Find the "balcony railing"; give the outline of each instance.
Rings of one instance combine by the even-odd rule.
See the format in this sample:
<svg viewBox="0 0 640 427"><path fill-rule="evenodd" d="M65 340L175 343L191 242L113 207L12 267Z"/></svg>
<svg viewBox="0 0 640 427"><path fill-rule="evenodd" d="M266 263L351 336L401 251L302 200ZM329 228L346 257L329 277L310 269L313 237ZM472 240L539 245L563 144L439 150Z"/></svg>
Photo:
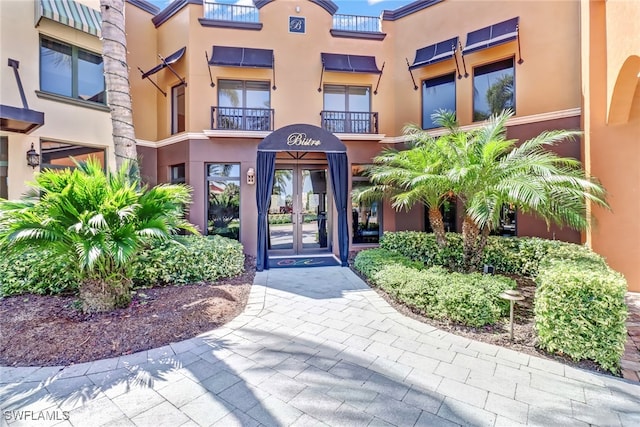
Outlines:
<svg viewBox="0 0 640 427"><path fill-rule="evenodd" d="M334 133L367 133L378 134L378 112L358 112L328 111L321 111L321 124L324 129Z"/></svg>
<svg viewBox="0 0 640 427"><path fill-rule="evenodd" d="M259 22L259 11L256 7L231 4L216 3L210 0L204 0L204 18L210 20L255 23Z"/></svg>
<svg viewBox="0 0 640 427"><path fill-rule="evenodd" d="M335 14L333 17L333 29L335 30L357 32L369 32L374 33L381 32L381 20L379 17L371 16L347 15L343 14Z"/></svg>
<svg viewBox="0 0 640 427"><path fill-rule="evenodd" d="M222 107L213 106L211 109L211 129L224 129L233 130L256 131L269 131L273 130L274 120L274 109L252 108Z"/></svg>

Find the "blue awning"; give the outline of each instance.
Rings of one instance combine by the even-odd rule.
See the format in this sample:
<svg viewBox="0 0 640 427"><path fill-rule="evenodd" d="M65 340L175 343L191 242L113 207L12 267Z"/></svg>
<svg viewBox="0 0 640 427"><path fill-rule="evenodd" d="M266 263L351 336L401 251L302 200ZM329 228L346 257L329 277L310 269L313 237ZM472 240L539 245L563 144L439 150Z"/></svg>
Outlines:
<svg viewBox="0 0 640 427"><path fill-rule="evenodd" d="M454 54L458 45L458 37L455 37L417 50L414 62L410 67L410 69L414 69L432 64L451 58Z"/></svg>
<svg viewBox="0 0 640 427"><path fill-rule="evenodd" d="M100 11L93 9L73 0L36 0L36 26L42 18L46 18L96 36L101 38L101 27L102 21Z"/></svg>
<svg viewBox="0 0 640 427"><path fill-rule="evenodd" d="M212 56L208 65L221 66L245 67L254 68L273 68L274 57L273 56L273 50L239 47L213 46Z"/></svg>
<svg viewBox="0 0 640 427"><path fill-rule="evenodd" d="M378 69L376 62L376 58L372 56L353 55L343 54L321 53L321 57L324 69L328 71L365 73L380 74L382 71Z"/></svg>
<svg viewBox="0 0 640 427"><path fill-rule="evenodd" d="M519 16L511 19L468 33L465 47L463 53L465 54L491 47L515 40L518 38L518 30Z"/></svg>
<svg viewBox="0 0 640 427"><path fill-rule="evenodd" d="M170 65L178 61L184 54L186 50L186 47L182 47L182 48L168 56L159 64L146 72L142 73L142 79L143 79L156 73Z"/></svg>

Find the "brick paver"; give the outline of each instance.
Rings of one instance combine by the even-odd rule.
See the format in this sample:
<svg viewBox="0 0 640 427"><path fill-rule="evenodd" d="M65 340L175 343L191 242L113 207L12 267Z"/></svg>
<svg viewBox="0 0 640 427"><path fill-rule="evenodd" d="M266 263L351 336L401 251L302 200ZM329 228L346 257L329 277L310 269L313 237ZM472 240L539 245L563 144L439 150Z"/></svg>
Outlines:
<svg viewBox="0 0 640 427"><path fill-rule="evenodd" d="M2 425L25 425L15 418L36 415L63 418L37 425L121 425L312 426L316 425L381 426L445 426L466 425L507 426L530 425L574 425L633 426L640 424L640 384L563 365L559 363L459 337L399 314L347 268L324 267L304 269L275 269L257 274L245 312L225 326L193 339L123 357L64 367L0 368L0 404ZM626 371L634 371L636 360L626 359Z"/></svg>

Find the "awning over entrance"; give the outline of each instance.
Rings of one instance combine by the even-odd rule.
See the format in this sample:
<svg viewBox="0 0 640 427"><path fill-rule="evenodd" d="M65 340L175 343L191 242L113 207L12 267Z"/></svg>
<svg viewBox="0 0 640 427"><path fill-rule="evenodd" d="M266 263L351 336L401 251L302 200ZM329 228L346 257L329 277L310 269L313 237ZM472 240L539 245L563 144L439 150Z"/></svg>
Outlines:
<svg viewBox="0 0 640 427"><path fill-rule="evenodd" d="M324 69L327 71L364 73L380 74L382 71L378 69L376 62L376 58L373 56L351 55L343 54L321 53L321 57Z"/></svg>
<svg viewBox="0 0 640 427"><path fill-rule="evenodd" d="M258 146L258 151L267 152L297 151L320 152L346 153L346 148L340 139L331 133L319 127L305 124L296 124L284 127L275 131L265 138Z"/></svg>
<svg viewBox="0 0 640 427"><path fill-rule="evenodd" d="M338 213L337 223L338 227L338 248L342 266L348 266L348 250L349 240L347 218L348 184L348 163L345 145L334 135L320 127L304 124L294 124L275 131L264 139L258 146L256 169L256 200L258 212L256 270L261 271L268 268L268 238L267 217L274 181L276 152L286 151L326 152L336 209Z"/></svg>
<svg viewBox="0 0 640 427"><path fill-rule="evenodd" d="M160 57L162 62L151 69L143 73L142 76L143 79L148 77L152 75L173 64L183 57L187 47L183 47L178 50L165 58Z"/></svg>
<svg viewBox="0 0 640 427"><path fill-rule="evenodd" d="M468 33L465 47L462 53L466 54L515 40L518 38L518 30L519 16L511 19Z"/></svg>
<svg viewBox="0 0 640 427"><path fill-rule="evenodd" d="M36 0L36 26L42 17L52 20L98 37L101 37L101 22L102 24L101 13L97 10L93 9L73 0L67 0L63 1L55 0Z"/></svg>
<svg viewBox="0 0 640 427"><path fill-rule="evenodd" d="M44 124L44 113L39 111L31 110L28 105L24 90L19 73L19 61L9 58L8 65L13 69L18 92L21 98L22 104L22 108L6 105L0 105L0 130L4 131L22 133L29 133Z"/></svg>
<svg viewBox="0 0 640 427"><path fill-rule="evenodd" d="M212 55L208 65L258 68L273 68L274 59L273 50L239 47L213 46Z"/></svg>
<svg viewBox="0 0 640 427"><path fill-rule="evenodd" d="M410 67L411 70L439 62L451 58L455 53L458 43L458 37L455 37L417 50L413 64Z"/></svg>

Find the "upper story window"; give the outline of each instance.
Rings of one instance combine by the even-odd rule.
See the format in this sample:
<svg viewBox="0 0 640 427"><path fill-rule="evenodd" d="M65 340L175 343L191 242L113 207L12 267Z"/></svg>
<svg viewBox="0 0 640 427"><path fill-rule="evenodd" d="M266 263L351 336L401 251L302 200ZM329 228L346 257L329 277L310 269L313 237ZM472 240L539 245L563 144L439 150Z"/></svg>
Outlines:
<svg viewBox="0 0 640 427"><path fill-rule="evenodd" d="M361 86L325 85L323 89L324 97L324 109L321 114L322 118L322 127L331 132L344 133L377 133L377 113L371 113L371 87Z"/></svg>
<svg viewBox="0 0 640 427"><path fill-rule="evenodd" d="M41 140L41 151L42 158L41 165L41 169L54 169L75 168L75 161L80 163L84 162L90 157L96 158L104 169L105 165L105 158L106 150L103 148L99 148L80 145L64 142Z"/></svg>
<svg viewBox="0 0 640 427"><path fill-rule="evenodd" d="M422 125L423 129L430 129L440 127L432 120L431 115L440 110L456 111L456 96L455 73L445 75L422 81Z"/></svg>
<svg viewBox="0 0 640 427"><path fill-rule="evenodd" d="M40 87L41 91L81 100L102 104L106 104L105 83L103 73L103 60L101 55L77 47L66 43L43 37L40 41Z"/></svg>
<svg viewBox="0 0 640 427"><path fill-rule="evenodd" d="M515 111L515 82L514 59L509 57L509 59L474 68L473 86L474 84L474 103L473 120L478 121L487 119L490 115L499 113L504 109L510 108Z"/></svg>
<svg viewBox="0 0 640 427"><path fill-rule="evenodd" d="M219 80L218 87L217 129L228 129L262 131L272 130L272 110L270 106L270 83L262 81Z"/></svg>
<svg viewBox="0 0 640 427"><path fill-rule="evenodd" d="M180 84L172 88L172 134L182 132L186 130L186 111L185 92L186 84Z"/></svg>

